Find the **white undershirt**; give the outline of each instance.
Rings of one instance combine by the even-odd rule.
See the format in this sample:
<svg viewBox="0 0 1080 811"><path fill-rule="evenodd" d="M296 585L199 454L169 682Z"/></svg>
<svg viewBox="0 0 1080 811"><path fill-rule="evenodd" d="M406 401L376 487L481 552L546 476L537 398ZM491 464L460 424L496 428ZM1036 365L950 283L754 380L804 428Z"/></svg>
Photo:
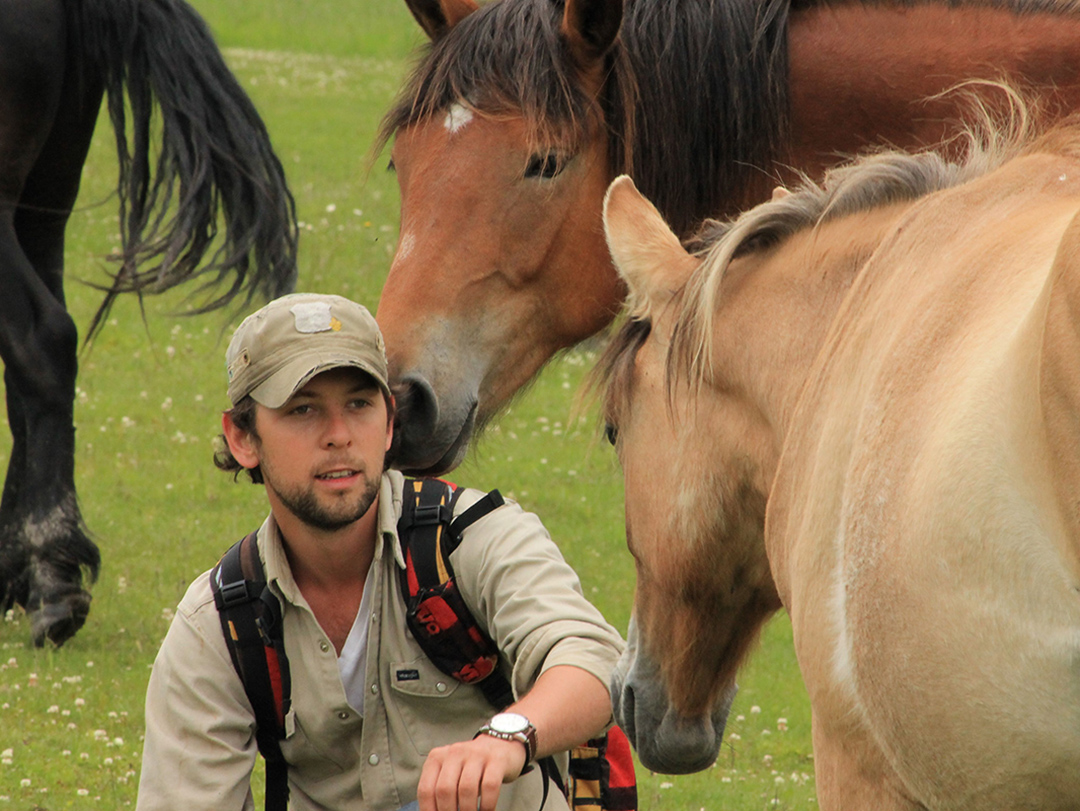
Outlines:
<svg viewBox="0 0 1080 811"><path fill-rule="evenodd" d="M348 702L353 709L362 716L364 711L365 681L368 635L371 611L371 595L374 589L373 574L375 567L374 562L369 568L360 605L353 625L338 658L339 672Z"/></svg>

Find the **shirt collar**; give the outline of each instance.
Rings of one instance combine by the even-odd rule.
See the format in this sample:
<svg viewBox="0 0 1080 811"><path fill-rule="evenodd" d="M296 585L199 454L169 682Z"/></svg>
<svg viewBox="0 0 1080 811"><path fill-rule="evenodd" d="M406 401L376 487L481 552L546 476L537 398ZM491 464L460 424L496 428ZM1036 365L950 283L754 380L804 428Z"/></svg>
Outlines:
<svg viewBox="0 0 1080 811"><path fill-rule="evenodd" d="M402 512L404 484L404 475L396 470L389 470L383 474L379 503L379 536L375 553L376 559L381 559L383 544L389 542L393 551L394 557L399 568L404 569L405 565L397 535L397 524Z"/></svg>

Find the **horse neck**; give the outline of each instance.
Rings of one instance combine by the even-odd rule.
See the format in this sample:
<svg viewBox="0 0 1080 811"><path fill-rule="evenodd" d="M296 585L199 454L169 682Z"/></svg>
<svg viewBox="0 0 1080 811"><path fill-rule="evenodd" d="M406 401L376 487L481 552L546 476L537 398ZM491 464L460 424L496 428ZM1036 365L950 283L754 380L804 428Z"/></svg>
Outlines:
<svg viewBox="0 0 1080 811"><path fill-rule="evenodd" d="M782 445L803 388L851 288L867 260L897 222L912 206L911 200L849 215L794 234L777 250L768 252L754 272L762 286L761 313L755 325L746 329L744 334L754 336L754 347L745 359L744 376L750 383L749 390L776 434L777 444Z"/></svg>
<svg viewBox="0 0 1080 811"><path fill-rule="evenodd" d="M1062 12L1018 13L988 6L947 7L943 4L875 5L847 2L802 9L791 13L789 25L791 129L790 164L814 174L836 161L836 155L852 154L874 144L886 143L909 150L939 144L954 133L967 108L957 93L926 100L971 78L998 80L1009 76L1036 90L1046 105L1044 115L1055 118L1080 106L1080 16ZM1004 102L1004 95L989 96L989 101Z"/></svg>

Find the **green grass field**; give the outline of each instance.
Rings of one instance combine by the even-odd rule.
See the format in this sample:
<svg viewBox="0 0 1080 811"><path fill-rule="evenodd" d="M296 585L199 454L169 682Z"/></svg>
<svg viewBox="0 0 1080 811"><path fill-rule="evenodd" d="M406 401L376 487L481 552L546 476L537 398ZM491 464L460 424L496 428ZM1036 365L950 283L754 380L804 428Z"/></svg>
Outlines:
<svg viewBox="0 0 1080 811"><path fill-rule="evenodd" d="M77 407L77 482L84 515L105 559L88 623L62 650L31 648L26 618L13 610L0 623L0 809L124 808L134 805L140 768L143 696L153 657L185 586L233 541L259 523L266 507L261 489L234 481L212 468L210 447L226 400L222 354L237 313L184 317L185 292L147 301L145 324L135 300L120 301L99 339L81 359ZM266 120L296 196L302 225L300 289L345 294L375 309L397 236L397 189L383 156L368 164L374 131L407 70L421 35L401 0L196 0ZM497 422L454 476L458 482L484 488L499 487L542 515L590 595L616 626L625 629L633 597L633 567L623 539L621 476L610 448L598 438L592 411L575 409L575 399L597 350L593 344L568 352ZM789 623L783 615L769 624L759 649L745 669L723 752L715 767L697 775L671 777L638 770L642 809L768 809L814 807L809 708L792 650ZM69 233L67 293L72 314L84 332L100 298L86 283L104 280L105 256L118 240L112 134L104 126L98 131ZM11 451L5 431L0 438L0 461Z"/></svg>

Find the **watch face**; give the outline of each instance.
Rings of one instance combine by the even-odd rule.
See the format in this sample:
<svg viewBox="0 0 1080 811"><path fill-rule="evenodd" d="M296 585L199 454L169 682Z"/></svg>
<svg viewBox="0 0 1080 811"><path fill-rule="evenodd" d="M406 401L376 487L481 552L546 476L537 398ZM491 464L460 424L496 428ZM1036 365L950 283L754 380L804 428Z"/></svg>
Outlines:
<svg viewBox="0 0 1080 811"><path fill-rule="evenodd" d="M489 725L493 730L504 733L517 733L524 732L529 725L529 720L520 714L512 713L499 713L491 718Z"/></svg>

